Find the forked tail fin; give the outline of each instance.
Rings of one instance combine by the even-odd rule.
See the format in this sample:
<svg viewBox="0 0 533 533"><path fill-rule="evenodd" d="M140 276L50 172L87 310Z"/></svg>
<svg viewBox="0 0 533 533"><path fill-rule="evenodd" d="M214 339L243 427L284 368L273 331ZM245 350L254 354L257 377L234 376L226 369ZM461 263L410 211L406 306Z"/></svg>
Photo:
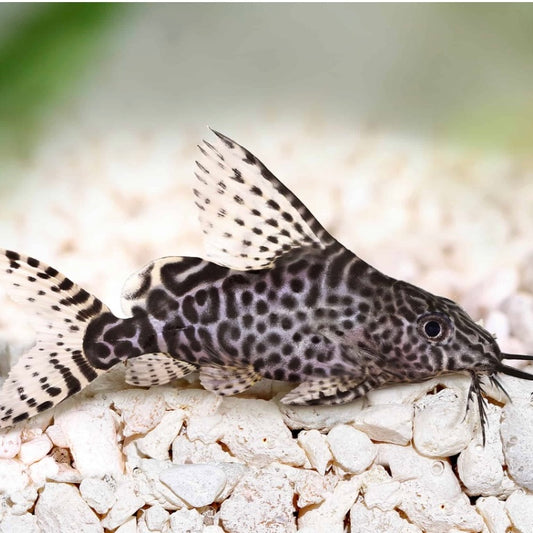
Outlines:
<svg viewBox="0 0 533 533"><path fill-rule="evenodd" d="M14 252L0 249L0 285L14 301L22 304L33 314L32 325L36 331L36 344L21 357L11 370L0 392L0 428L9 426L55 406L64 399L80 391L106 369L96 368L87 358L83 349L84 335L88 325L94 317L104 314L111 314L108 308L99 300L54 269L33 258Z"/></svg>

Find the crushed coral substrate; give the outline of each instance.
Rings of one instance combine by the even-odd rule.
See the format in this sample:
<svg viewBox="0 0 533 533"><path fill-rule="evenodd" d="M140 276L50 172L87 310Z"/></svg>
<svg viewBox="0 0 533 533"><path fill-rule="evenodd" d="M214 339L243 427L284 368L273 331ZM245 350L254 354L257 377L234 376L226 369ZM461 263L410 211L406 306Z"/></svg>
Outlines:
<svg viewBox="0 0 533 533"><path fill-rule="evenodd" d="M78 396L14 429L0 431L0 533L156 532L263 533L318 532L478 532L533 531L533 385L505 375L501 379L513 402L496 390L487 389L489 427L484 448L475 406L465 414L468 377L449 376L419 384L389 387L345 406L291 407L277 402L288 385L263 381L240 397L222 399L202 389L195 376L168 386L137 390L125 384L119 367ZM304 202L342 243L384 272L458 301L493 333L505 352L533 354L533 165L501 157L453 151L374 132L296 125L267 124L260 129L226 133L255 152ZM145 132L67 139L45 146L19 169L19 183L3 190L0 245L32 255L57 268L119 312L121 286L127 276L157 256L203 254L191 187L197 137ZM22 309L0 295L0 372L3 376L34 336Z"/></svg>

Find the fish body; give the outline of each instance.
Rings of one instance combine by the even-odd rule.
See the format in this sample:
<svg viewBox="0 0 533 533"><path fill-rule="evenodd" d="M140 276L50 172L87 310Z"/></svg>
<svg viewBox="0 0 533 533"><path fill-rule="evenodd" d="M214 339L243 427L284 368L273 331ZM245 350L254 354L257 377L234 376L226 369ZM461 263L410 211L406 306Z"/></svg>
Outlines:
<svg viewBox="0 0 533 533"><path fill-rule="evenodd" d="M241 393L262 378L299 383L281 401L293 404L344 403L366 394L369 390L392 383L421 381L444 373L462 371L471 374L470 397L476 395L482 424L485 420L481 378L486 377L499 386L497 371L530 380L533 376L505 365L503 359L531 357L502 354L493 336L471 319L456 303L381 273L336 241L301 203L255 156L233 141L217 133L217 146L204 142L197 165L196 201L206 242L208 260L192 257L166 257L148 264L125 283L122 306L128 318L118 318L104 304L57 271L35 259L5 250L0 256L0 281L5 281L11 297L28 305L39 323L36 345L15 364L0 394L0 426L8 426L54 406L117 364L126 363L126 382L140 386L163 384L198 370L203 387L222 395Z"/></svg>

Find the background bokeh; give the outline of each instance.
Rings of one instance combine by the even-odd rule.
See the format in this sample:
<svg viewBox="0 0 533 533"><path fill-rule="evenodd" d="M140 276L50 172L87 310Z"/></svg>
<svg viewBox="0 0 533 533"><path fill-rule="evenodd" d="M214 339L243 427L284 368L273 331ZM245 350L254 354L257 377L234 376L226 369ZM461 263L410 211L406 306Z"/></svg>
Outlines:
<svg viewBox="0 0 533 533"><path fill-rule="evenodd" d="M428 138L451 141L490 150L504 150L529 154L533 139L533 6L526 4L179 4L156 5L92 4L1 4L0 9L0 136L3 158L22 154L66 126L78 130L140 126L167 128L203 127L207 123L232 130L257 120L258 114L297 119L313 114L325 120L375 125Z"/></svg>
<svg viewBox="0 0 533 533"><path fill-rule="evenodd" d="M153 258L171 254L201 254L201 240L191 191L196 145L206 135L209 124L252 149L285 181L340 240L382 270L467 303L466 292L480 282L490 286L497 271L504 281L493 284L510 292L517 287L516 269L530 254L533 201L533 36L533 5L519 4L0 4L0 246L24 251L58 267L108 301L117 300L125 276ZM479 316L479 305L469 307Z"/></svg>

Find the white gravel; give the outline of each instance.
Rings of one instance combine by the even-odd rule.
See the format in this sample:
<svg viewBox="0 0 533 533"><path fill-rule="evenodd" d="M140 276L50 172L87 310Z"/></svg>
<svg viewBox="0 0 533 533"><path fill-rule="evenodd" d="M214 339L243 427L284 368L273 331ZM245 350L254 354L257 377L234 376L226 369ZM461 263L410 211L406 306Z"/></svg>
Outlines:
<svg viewBox="0 0 533 533"><path fill-rule="evenodd" d="M0 532L204 532L208 533L390 531L413 533L420 531L532 531L533 481L532 385L510 377L502 379L514 403L492 390L486 448L482 448L475 409L463 417L467 378L447 377L420 384L400 385L369 394L368 400L332 407L294 407L278 404L277 396L287 386L263 382L241 397L221 399L202 389L194 376L171 386L136 389L126 386L120 368L56 409L14 429L0 431ZM457 300L495 332L504 351L533 353L533 166L499 157L459 153L363 130L344 130L312 125L271 124L232 135L266 161L339 239L377 268ZM166 255L201 254L200 233L190 190L197 137L140 132L121 136L101 134L73 144L68 141L48 144L19 170L20 184L4 192L0 245L27 253L54 265L118 311L120 288L127 276L153 258ZM23 311L0 295L0 371L4 373L32 339Z"/></svg>

